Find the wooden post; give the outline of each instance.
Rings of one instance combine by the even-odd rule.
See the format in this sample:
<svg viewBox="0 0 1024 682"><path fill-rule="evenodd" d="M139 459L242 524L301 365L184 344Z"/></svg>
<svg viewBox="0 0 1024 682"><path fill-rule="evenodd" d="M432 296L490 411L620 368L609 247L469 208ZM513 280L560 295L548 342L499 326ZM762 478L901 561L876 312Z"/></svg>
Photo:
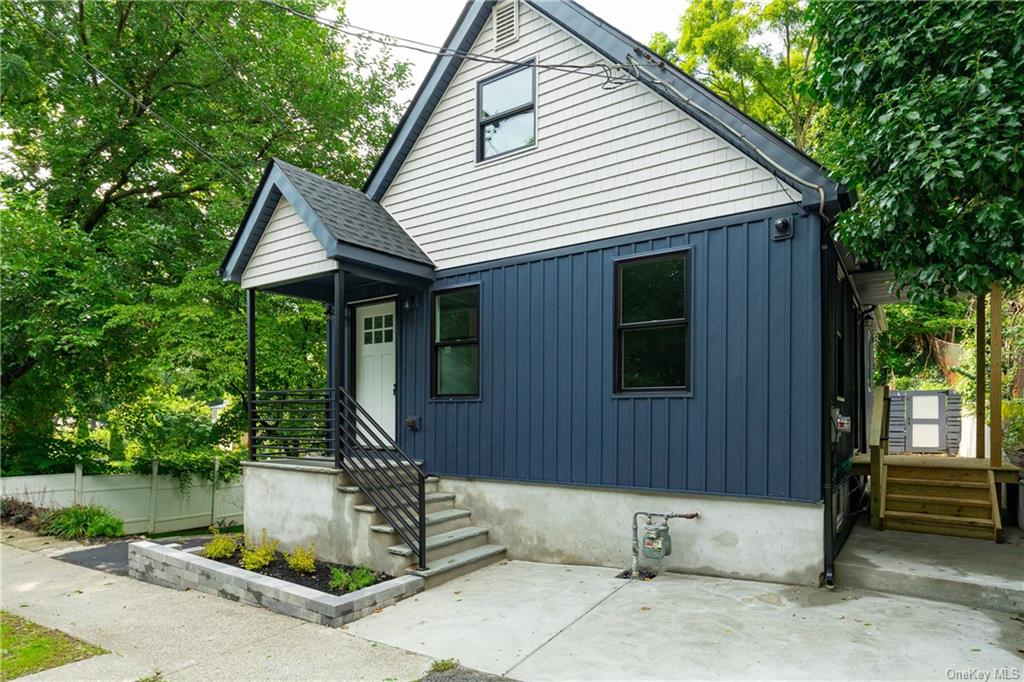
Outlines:
<svg viewBox="0 0 1024 682"><path fill-rule="evenodd" d="M883 529L881 510L882 512L883 445L882 440L884 411L884 404L888 394L888 386L873 388L872 412L868 440L870 459L870 493L871 527L878 529Z"/></svg>
<svg viewBox="0 0 1024 682"><path fill-rule="evenodd" d="M976 410L976 458L984 459L986 453L985 440L985 294L978 294L976 301L976 397L975 403Z"/></svg>
<svg viewBox="0 0 1024 682"><path fill-rule="evenodd" d="M990 355L990 386L989 390L990 400L989 408L991 425L990 448L990 464L994 467L1002 467L1002 461L1001 455L1002 445L1001 398L1002 391L1001 352L1002 337L1001 322L1002 293L999 284L994 284L991 290L990 303L991 344Z"/></svg>

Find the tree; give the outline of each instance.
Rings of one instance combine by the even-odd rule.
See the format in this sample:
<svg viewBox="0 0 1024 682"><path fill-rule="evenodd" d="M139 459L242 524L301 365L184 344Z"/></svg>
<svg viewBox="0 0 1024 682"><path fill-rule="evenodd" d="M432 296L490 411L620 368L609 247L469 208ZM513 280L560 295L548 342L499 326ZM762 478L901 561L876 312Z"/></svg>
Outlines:
<svg viewBox="0 0 1024 682"><path fill-rule="evenodd" d="M1024 161L1024 5L1005 2L919 2L909 9L898 3L852 3L812 2L811 13L818 46L814 57L817 93L831 108L827 130L823 131L818 153L829 168L859 192L857 210L845 212L837 223L841 239L857 253L893 273L915 301L964 292L985 293L995 281L1010 286L1024 282Z"/></svg>
<svg viewBox="0 0 1024 682"><path fill-rule="evenodd" d="M407 67L315 24L261 3L209 2L142 3L81 0L75 3L4 2L0 46L4 57L0 100L5 128L3 195L6 211L0 229L4 307L2 342L3 433L6 457L20 443L48 438L58 417L97 417L151 393L156 386L203 402L244 387L244 300L239 288L220 283L216 270L268 157L276 155L342 182L359 185L388 138L399 113L391 95L407 81ZM323 306L280 300L264 303L261 322L275 328L261 338L262 369L298 384L322 381ZM326 0L293 0L290 4L312 14L335 6ZM269 353L271 342L294 349L311 344L307 357Z"/></svg>
<svg viewBox="0 0 1024 682"><path fill-rule="evenodd" d="M652 39L652 49L693 75L735 107L766 125L801 149L806 149L819 106L809 92L815 43L807 21L805 3L798 0L771 0L767 3L749 2L742 0L693 0L680 19L678 39L671 39L664 33L656 33Z"/></svg>

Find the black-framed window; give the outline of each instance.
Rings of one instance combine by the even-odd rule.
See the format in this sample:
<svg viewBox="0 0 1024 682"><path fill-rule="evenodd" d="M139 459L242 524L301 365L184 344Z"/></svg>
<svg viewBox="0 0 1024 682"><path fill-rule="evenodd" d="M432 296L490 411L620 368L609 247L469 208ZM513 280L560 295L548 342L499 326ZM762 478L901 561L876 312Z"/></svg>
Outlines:
<svg viewBox="0 0 1024 682"><path fill-rule="evenodd" d="M690 388L690 331L689 316L691 291L689 274L690 263L688 250L615 261L615 392L662 391L682 391Z"/></svg>
<svg viewBox="0 0 1024 682"><path fill-rule="evenodd" d="M434 292L432 314L432 396L437 397L474 397L479 395L479 368L480 354L479 331L479 286L465 287Z"/></svg>
<svg viewBox="0 0 1024 682"><path fill-rule="evenodd" d="M508 69L478 82L477 91L477 160L482 161L534 146L536 139L536 70L533 64Z"/></svg>

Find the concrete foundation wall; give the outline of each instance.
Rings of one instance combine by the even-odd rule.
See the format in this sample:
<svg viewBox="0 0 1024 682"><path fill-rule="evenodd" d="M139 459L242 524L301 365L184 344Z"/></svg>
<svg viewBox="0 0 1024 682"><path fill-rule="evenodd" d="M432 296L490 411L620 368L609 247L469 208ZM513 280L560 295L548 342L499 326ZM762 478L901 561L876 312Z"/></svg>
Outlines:
<svg viewBox="0 0 1024 682"><path fill-rule="evenodd" d="M243 462L243 481L246 499L251 501L245 508L244 522L246 535L257 539L265 528L269 539L280 541L280 550L289 551L299 545L307 547L312 543L318 558L328 562L365 566L394 575L400 575L409 564L409 559L389 554L386 547L391 543L389 536L373 533L369 526L385 521L379 514L360 513L354 506L367 501L360 493L339 492L339 486L351 486L352 482L346 474L333 468L313 465L277 464L270 462Z"/></svg>
<svg viewBox="0 0 1024 682"><path fill-rule="evenodd" d="M665 512L701 512L700 520L670 520L673 553L661 562L643 560L643 564L665 570L815 586L823 569L822 529L822 505L699 495L668 494L447 478L441 478L440 489L457 494L458 506L472 510L474 523L489 527L492 541L507 546L509 558L533 561L628 568L631 560L631 516L636 511Z"/></svg>

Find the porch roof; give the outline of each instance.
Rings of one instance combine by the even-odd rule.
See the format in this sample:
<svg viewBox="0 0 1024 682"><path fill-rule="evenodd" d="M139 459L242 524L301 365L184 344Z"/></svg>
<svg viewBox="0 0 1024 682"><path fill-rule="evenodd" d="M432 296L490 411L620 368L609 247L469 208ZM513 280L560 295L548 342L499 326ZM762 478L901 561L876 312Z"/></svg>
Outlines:
<svg viewBox="0 0 1024 682"><path fill-rule="evenodd" d="M375 269L426 281L433 280L434 264L384 207L360 191L277 159L271 159L222 264L220 272L225 280L239 283L253 253L272 216L279 200L283 197L289 202L323 246L325 255L364 272Z"/></svg>

